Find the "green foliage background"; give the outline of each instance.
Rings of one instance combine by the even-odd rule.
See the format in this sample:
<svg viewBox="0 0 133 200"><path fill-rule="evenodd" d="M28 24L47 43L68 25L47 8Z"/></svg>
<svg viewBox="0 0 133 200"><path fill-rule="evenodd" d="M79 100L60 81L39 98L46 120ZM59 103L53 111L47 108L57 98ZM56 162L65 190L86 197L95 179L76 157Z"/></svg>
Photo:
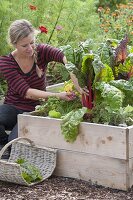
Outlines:
<svg viewBox="0 0 133 200"><path fill-rule="evenodd" d="M132 2L131 0L112 0L110 1L104 0L46 0L5 0L0 2L0 55L8 54L12 50L12 46L9 45L7 41L8 32L8 28L12 21L19 19L26 19L32 22L32 23L37 30L41 26L46 26L48 30L48 34L40 34L38 38L39 42L48 43L52 45L57 47L66 45L70 45L74 48L78 43L87 39L93 39L97 45L96 48L99 46L99 42L104 41L106 38L111 37L115 39L114 29L110 28L111 31L105 33L105 29L100 28L101 23L103 23L100 18L97 10L100 5L104 7L109 6L110 10L115 10L117 4L121 3L125 3ZM61 65L50 64L48 70L48 79L51 80L51 84L55 83L62 82L68 79L68 74L63 67L63 71ZM3 94L3 79L0 78L0 83L2 83L0 90L0 95ZM123 31L126 25L123 24L123 20L120 20L121 26L122 28L121 33ZM31 10L30 5L36 6L37 10ZM57 26L61 26L61 30L57 30Z"/></svg>
<svg viewBox="0 0 133 200"><path fill-rule="evenodd" d="M0 29L1 27L0 43L3 45L0 45L0 55L3 55L9 52L10 48L6 41L7 37L7 31L8 27L12 21L23 18L31 21L35 28L38 29L39 26L43 25L48 28L48 34L42 34L39 38L41 42L46 42L51 44L55 46L60 46L69 43L73 45L79 41L84 40L89 37L99 39L100 34L101 30L98 26L99 19L97 13L95 12L94 1L92 0L80 1L82 0L53 0L38 0L34 0L30 1L26 0L7 0L0 3ZM35 6L38 8L35 10L31 10L29 7L30 4ZM63 29L59 31L56 30L56 25L60 25Z"/></svg>

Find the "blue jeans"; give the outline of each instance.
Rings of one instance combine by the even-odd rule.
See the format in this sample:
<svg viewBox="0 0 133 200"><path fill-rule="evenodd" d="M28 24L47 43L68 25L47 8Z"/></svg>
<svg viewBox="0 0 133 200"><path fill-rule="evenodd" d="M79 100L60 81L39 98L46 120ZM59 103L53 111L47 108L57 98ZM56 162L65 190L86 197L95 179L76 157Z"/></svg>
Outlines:
<svg viewBox="0 0 133 200"><path fill-rule="evenodd" d="M26 111L18 109L11 105L5 104L1 105L0 106L0 144L5 144L14 139L18 137L18 133L17 116L18 114L22 114L23 112L27 112ZM11 131L9 135L6 133L6 129L7 131Z"/></svg>

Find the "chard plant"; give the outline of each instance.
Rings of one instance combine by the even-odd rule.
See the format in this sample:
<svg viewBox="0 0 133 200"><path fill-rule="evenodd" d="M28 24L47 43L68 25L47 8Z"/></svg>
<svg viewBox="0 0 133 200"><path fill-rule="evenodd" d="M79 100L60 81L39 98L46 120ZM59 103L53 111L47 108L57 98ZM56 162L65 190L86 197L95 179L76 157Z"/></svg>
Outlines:
<svg viewBox="0 0 133 200"><path fill-rule="evenodd" d="M86 87L89 91L89 95L84 94L81 96L76 90L71 80L65 82L61 90L68 91L73 91L77 97L72 101L68 102L51 97L48 101L37 107L35 111L31 113L34 115L47 116L62 119L61 128L62 134L67 142L73 142L76 140L78 133L78 127L80 122L84 121L94 123L98 123L117 126L128 126L133 125L133 58L133 47L128 45L128 37L126 36L121 40L108 39L104 42L99 44L99 48L96 48L98 44L96 44L90 39L87 40L78 44L77 48L73 48L69 45L61 46L60 49L63 50L69 62L66 64L66 68L69 72L73 72L77 76L79 83L81 87Z"/></svg>
<svg viewBox="0 0 133 200"><path fill-rule="evenodd" d="M86 40L85 42L81 42L78 47L74 49L69 45L61 47L67 57L69 62L66 66L67 70L72 72L78 77L79 83L81 87L86 87L89 91L89 95L83 94L81 98L82 100L82 106L88 108L88 111L85 116L85 120L91 122L108 124L115 125L122 125L124 126L133 125L133 70L133 47L128 45L128 37L127 35L121 40L107 39L106 41L100 44L96 51L94 47L95 45L92 40Z"/></svg>

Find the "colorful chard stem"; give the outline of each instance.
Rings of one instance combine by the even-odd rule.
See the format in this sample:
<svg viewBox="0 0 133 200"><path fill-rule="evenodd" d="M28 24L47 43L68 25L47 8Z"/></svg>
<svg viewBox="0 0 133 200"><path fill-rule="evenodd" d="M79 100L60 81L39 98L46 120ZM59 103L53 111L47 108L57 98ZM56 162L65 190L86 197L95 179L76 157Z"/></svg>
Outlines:
<svg viewBox="0 0 133 200"><path fill-rule="evenodd" d="M88 82L88 87L89 95L85 94L82 94L82 106L89 108L87 109L92 109L93 107L93 95L92 84L90 80Z"/></svg>

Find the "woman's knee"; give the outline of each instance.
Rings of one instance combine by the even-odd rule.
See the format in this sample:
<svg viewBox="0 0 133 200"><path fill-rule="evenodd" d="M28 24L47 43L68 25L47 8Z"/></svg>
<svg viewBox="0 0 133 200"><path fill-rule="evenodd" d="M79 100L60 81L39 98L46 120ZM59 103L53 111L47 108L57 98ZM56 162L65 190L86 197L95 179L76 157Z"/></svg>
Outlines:
<svg viewBox="0 0 133 200"><path fill-rule="evenodd" d="M14 126L17 122L17 111L15 107L5 104L1 105L0 106L0 125L2 125L6 127L7 128L13 128Z"/></svg>

